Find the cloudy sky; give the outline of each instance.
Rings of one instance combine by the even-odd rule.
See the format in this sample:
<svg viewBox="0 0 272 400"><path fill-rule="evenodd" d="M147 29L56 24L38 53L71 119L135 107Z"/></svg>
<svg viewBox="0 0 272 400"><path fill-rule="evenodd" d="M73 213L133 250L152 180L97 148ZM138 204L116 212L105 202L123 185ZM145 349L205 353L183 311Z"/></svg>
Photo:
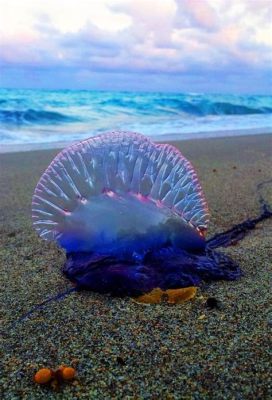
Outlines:
<svg viewBox="0 0 272 400"><path fill-rule="evenodd" d="M272 67L272 0L0 0L0 87L41 88L53 88L156 91L223 92L234 93L272 93L271 73Z"/></svg>

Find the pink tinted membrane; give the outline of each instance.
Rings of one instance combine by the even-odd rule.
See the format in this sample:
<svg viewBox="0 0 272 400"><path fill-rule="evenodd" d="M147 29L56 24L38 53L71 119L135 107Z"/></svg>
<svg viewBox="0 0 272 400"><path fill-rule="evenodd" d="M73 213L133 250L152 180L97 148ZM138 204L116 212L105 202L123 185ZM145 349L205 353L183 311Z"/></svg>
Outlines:
<svg viewBox="0 0 272 400"><path fill-rule="evenodd" d="M113 201L119 201L131 193L142 206L142 213L145 214L145 208L151 202L160 210L167 209L174 215L179 216L192 227L200 231L206 229L208 221L207 204L192 165L183 157L179 150L170 145L154 144L150 140L139 134L128 132L111 132L84 141L64 149L51 163L41 178L34 193L32 207L35 227L43 238L51 240L58 234L77 229L76 224L83 224L92 216L92 206L102 194ZM49 233L50 220L54 226L54 234ZM111 212L111 208L105 204L104 212ZM78 222L75 218L76 214L81 218ZM133 210L128 210L128 217ZM80 213L76 212L80 206ZM135 203L132 207L137 207Z"/></svg>

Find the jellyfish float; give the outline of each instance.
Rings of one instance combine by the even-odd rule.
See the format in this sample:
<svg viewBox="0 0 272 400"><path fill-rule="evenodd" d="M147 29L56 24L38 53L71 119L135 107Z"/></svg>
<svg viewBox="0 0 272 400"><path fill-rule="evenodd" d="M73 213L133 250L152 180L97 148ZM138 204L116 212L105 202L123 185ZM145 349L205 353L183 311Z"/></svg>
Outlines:
<svg viewBox="0 0 272 400"><path fill-rule="evenodd" d="M224 280L236 280L241 274L239 266L227 256L216 251L217 247L229 245L234 239L238 240L259 221L272 215L266 208L259 218L246 221L208 240L205 239L209 219L207 204L196 174L191 164L174 146L167 144L157 144L140 134L128 132L110 132L72 145L59 153L46 170L38 183L33 196L32 207L33 224L41 238L55 242L66 251L66 261L62 271L78 288L120 296L138 296L158 288L162 290L183 288L199 286L202 281Z"/></svg>

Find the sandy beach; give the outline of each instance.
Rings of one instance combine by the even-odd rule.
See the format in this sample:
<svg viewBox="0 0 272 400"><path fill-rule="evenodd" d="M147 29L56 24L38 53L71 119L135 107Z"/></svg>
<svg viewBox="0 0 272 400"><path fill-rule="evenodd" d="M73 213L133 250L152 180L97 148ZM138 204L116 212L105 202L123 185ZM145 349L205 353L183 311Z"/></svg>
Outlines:
<svg viewBox="0 0 272 400"><path fill-rule="evenodd" d="M73 293L61 300L51 303L16 325L11 325L33 307L46 299L70 288L72 284L60 273L65 254L53 244L42 241L33 230L30 212L32 194L39 177L59 150L39 150L30 152L0 154L0 221L1 329L0 396L4 399L215 399L267 399L272 397L272 388L269 379L269 335L272 325L270 281L272 253L271 245L272 220L261 223L240 243L223 251L239 263L245 275L237 282L218 282L203 285L193 300L180 305L140 305L127 298L121 299L85 292ZM211 216L208 236L226 229L239 222L259 214L259 207L256 186L260 182L271 179L272 158L272 135L267 135L247 136L174 142L195 167L207 198ZM74 382L61 386L58 391L34 385L33 374L41 367L55 368L61 364L74 365L78 375ZM205 304L208 297L215 297L220 303L220 309L209 310ZM272 184L261 191L272 205Z"/></svg>

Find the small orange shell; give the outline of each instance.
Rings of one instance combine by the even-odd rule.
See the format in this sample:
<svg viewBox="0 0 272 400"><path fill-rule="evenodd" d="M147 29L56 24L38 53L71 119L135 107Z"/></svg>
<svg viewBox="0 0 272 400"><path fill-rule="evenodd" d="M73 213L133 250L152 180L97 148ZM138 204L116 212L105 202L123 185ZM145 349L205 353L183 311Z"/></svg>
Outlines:
<svg viewBox="0 0 272 400"><path fill-rule="evenodd" d="M51 369L45 368L43 368L38 371L37 372L34 377L34 381L39 384L46 384L50 382L53 377L53 372Z"/></svg>
<svg viewBox="0 0 272 400"><path fill-rule="evenodd" d="M74 368L70 367L64 367L61 372L61 373L63 380L72 380L75 376L76 372Z"/></svg>

